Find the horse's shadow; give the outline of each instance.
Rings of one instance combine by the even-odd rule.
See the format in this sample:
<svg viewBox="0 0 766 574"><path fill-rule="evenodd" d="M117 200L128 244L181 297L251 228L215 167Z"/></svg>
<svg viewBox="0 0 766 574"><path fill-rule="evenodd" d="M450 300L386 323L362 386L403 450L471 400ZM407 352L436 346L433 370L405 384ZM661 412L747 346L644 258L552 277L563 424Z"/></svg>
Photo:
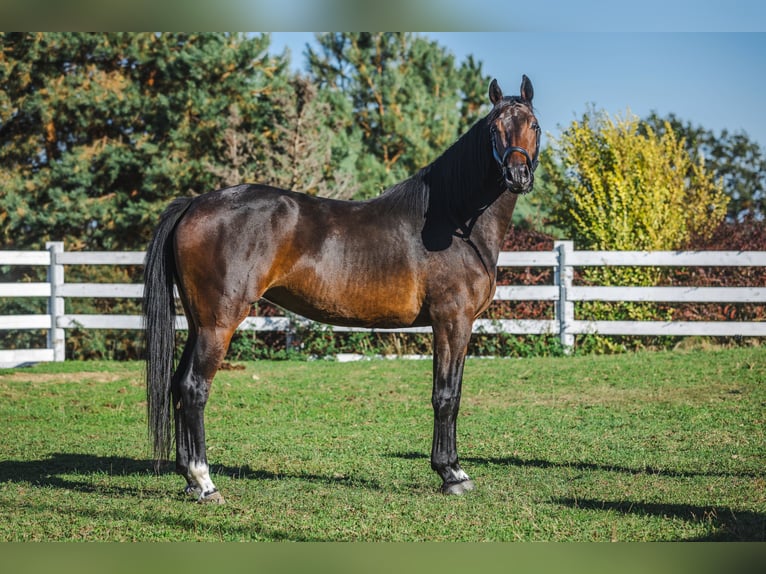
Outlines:
<svg viewBox="0 0 766 574"><path fill-rule="evenodd" d="M0 461L0 483L30 483L33 487L62 489L69 492L138 498L146 497L147 488L117 486L94 480L100 476L147 476L175 474L170 464L165 465L156 473L154 469L154 461L115 456L100 456L88 454L56 453L44 459L25 461L8 460ZM244 539L263 538L274 540L307 541L321 541L321 538L306 537L299 533L271 528L267 521L255 522L230 527L229 532L234 535L241 535ZM59 507L46 500L27 503L29 507L41 510L75 514L79 518L90 516L95 520L112 519L116 521L125 519L125 509L95 509L87 507ZM200 525L196 519L154 510L145 510L135 519L158 524L163 524L170 528L181 528L186 531L193 531ZM277 479L282 477L263 471L254 471L247 467L235 468L222 466L218 468L219 473L225 473L235 478ZM343 479L311 475L301 476L307 480L343 483ZM179 482L178 497L186 502L192 499L182 494ZM156 486L157 496L160 497L161 486Z"/></svg>
<svg viewBox="0 0 766 574"><path fill-rule="evenodd" d="M644 474L664 476L676 478L709 477L725 477L762 478L762 474L754 472L743 471L739 472L713 471L682 471L670 469L662 469L650 466L645 466L637 468L614 465L583 462L556 462L533 458L525 459L513 456L505 457L461 457L460 461L481 465L491 465L529 467L545 469L556 468L564 468L583 471L604 471L635 475ZM391 457L413 460L427 458L426 454L415 452L405 452L392 454Z"/></svg>
<svg viewBox="0 0 766 574"><path fill-rule="evenodd" d="M470 457L463 459L467 462L471 462L484 465L488 464L524 467L532 467L545 469L552 468L564 468L582 471L599 471L612 472L630 475L640 475L644 474L678 478L713 477L729 477L734 476L744 478L761 478L761 474L746 471L734 472L703 470L680 470L659 468L648 465L637 467L629 467L617 465L582 462L554 462L546 460L533 458L525 459L513 456L506 457Z"/></svg>
<svg viewBox="0 0 766 574"><path fill-rule="evenodd" d="M23 482L42 487L48 487L86 493L96 493L131 496L139 493L139 489L135 487L94 484L93 477L97 475L110 476L143 476L176 474L171 463L164 464L155 472L154 460L75 453L53 453L48 458L37 460L10 460L0 461L0 483L15 482ZM353 476L337 475L330 476L308 473L275 473L264 470L253 469L248 465L234 467L223 465L211 465L211 474L236 479L270 481L289 479L296 479L314 483L359 487L380 491L380 485L375 481Z"/></svg>
<svg viewBox="0 0 766 574"><path fill-rule="evenodd" d="M604 500L560 497L551 500L552 503L573 508L597 511L613 511L626 514L675 518L697 523L704 522L709 523L714 530L710 535L692 540L701 541L766 541L766 513L739 510L728 507L716 506L709 507L685 504L662 504L637 501L610 501ZM464 457L462 461L480 465L501 465L543 469L566 468L584 472L601 471L633 475L648 474L673 478L716 477L724 477L761 478L761 474L750 472L686 471L667 469L660 469L649 466L634 468L617 465L600 464L584 462L554 462L535 458L525 459L512 456L506 457ZM396 458L413 459L428 458L424 454L411 452L393 454Z"/></svg>
<svg viewBox="0 0 766 574"><path fill-rule="evenodd" d="M675 518L694 523L708 523L713 529L712 533L706 536L685 540L690 541L737 541L742 542L755 541L766 542L766 513L738 510L727 507L656 503L625 501L614 501L574 498L555 498L551 502L572 508L599 511L612 511L627 515L654 516L665 518Z"/></svg>
<svg viewBox="0 0 766 574"><path fill-rule="evenodd" d="M70 490L76 492L90 493L99 491L103 492L108 490L110 494L135 494L138 489L127 487L107 487L94 485L88 477L95 475L120 476L148 474L152 472L152 461L113 456L100 456L85 454L63 453L54 453L47 458L36 460L0 460L0 483L16 482L20 483L24 482L36 486ZM80 475L83 479L77 480Z"/></svg>
<svg viewBox="0 0 766 574"><path fill-rule="evenodd" d="M27 483L36 486L63 489L75 492L131 496L136 496L146 492L136 487L96 484L93 476L150 476L155 474L153 460L70 453L55 453L44 459L27 461L6 460L0 462L0 483ZM663 504L638 501L616 501L561 497L550 500L555 504L578 509L683 519L687 521L709 523L713 530L711 535L697 539L707 541L766 541L766 513L739 510L727 507L711 507L683 504ZM649 468L636 468L588 463L566 463L514 457L485 458L479 457L465 457L463 461L475 464L488 464L540 468L568 468L584 471L604 471L628 474L654 474L676 478L733 476L731 473L660 470ZM274 473L269 471L253 469L248 465L234 467L222 465L212 465L213 474L239 480L271 481L292 478L310 482L382 490L378 482L357 477L320 475L307 473ZM409 452L391 454L395 458L414 459L427 458L425 454ZM160 469L159 474L174 474L171 464L167 464ZM751 473L736 473L735 476L756 477Z"/></svg>

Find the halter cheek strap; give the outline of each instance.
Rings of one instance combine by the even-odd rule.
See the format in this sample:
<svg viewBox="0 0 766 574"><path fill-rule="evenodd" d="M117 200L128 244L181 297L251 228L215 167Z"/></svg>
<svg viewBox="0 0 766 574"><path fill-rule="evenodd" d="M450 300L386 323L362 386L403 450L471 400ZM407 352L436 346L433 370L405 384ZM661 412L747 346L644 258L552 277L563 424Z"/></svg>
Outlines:
<svg viewBox="0 0 766 574"><path fill-rule="evenodd" d="M537 140L534 159L531 158L529 152L524 148L516 146L510 146L504 149L502 157L498 152L496 144L496 131L493 127L490 131L490 139L494 158L502 169L505 169L506 161L509 155L515 152L521 153L525 157L526 163L529 169L534 173L539 161L539 154L540 140L539 127L537 131Z"/></svg>

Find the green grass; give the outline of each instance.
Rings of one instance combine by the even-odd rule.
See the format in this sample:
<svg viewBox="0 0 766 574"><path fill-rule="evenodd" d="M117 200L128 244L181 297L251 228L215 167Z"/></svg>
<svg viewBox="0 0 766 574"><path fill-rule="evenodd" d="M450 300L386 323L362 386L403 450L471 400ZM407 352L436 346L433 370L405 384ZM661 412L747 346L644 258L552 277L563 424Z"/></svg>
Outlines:
<svg viewBox="0 0 766 574"><path fill-rule="evenodd" d="M228 501L224 506L197 505L180 493L184 481L172 472L172 463L159 475L153 474L147 444L141 363L71 362L0 371L0 420L4 421L0 453L0 541L63 540L141 541L170 540L416 541L423 540L508 541L766 540L766 364L762 348L509 360L470 360L466 366L458 441L462 465L477 483L477 490L462 498L438 495L439 480L429 465L432 413L430 403L430 361L378 361L344 364L325 362L258 362L218 373L207 410L208 445L214 480Z"/></svg>

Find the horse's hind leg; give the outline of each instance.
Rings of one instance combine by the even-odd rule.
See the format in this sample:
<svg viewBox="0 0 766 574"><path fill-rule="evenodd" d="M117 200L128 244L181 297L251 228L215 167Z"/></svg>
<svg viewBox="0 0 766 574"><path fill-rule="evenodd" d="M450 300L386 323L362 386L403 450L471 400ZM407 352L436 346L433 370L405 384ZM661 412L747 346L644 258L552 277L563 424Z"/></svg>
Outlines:
<svg viewBox="0 0 766 574"><path fill-rule="evenodd" d="M189 438L189 433L185 421L186 416L182 398L182 386L181 382L190 376L191 358L196 342L196 330L190 325L188 338L180 361L174 374L171 386L171 396L174 414L176 447L176 472L185 477L187 481L186 493L200 495L201 491L189 472L189 460L191 444Z"/></svg>
<svg viewBox="0 0 766 574"><path fill-rule="evenodd" d="M198 493L200 502L210 502L223 503L224 499L218 491L210 476L207 458L204 422L204 410L208 399L213 378L224 357L236 325L229 328L200 328L195 335L191 335L184 353L185 364L179 365L179 375L173 386L173 399L176 418L177 456L177 471L187 478L187 492Z"/></svg>

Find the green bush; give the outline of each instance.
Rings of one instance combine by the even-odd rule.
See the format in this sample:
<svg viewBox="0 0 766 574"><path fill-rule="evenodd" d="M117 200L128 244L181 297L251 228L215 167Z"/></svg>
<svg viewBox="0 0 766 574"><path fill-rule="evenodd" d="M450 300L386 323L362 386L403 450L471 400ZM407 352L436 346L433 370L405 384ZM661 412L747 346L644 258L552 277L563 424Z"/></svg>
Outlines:
<svg viewBox="0 0 766 574"><path fill-rule="evenodd" d="M629 114L622 118L613 119L604 111L572 123L555 142L552 153L542 159L559 165L549 166L548 173L560 195L554 214L557 223L580 249L631 250L659 250L678 249L684 246L694 237L709 235L725 217L728 198L723 192L722 183L714 181L701 160L695 163L670 128L659 136L647 125L641 134L639 118ZM656 275L656 271L646 270L648 277Z"/></svg>

